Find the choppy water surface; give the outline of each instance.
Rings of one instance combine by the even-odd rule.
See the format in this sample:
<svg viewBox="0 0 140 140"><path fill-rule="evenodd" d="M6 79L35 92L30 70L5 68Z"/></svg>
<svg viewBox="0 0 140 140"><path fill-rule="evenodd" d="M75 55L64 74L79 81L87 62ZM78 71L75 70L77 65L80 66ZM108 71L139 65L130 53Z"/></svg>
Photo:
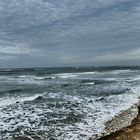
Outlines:
<svg viewBox="0 0 140 140"><path fill-rule="evenodd" d="M121 111L121 110L125 110L138 101L138 97L140 96L140 67L105 67L103 68L62 68L30 69L6 69L0 70L0 140L12 140L22 135L27 136L35 140L47 140L51 139L62 140L87 140L94 135L99 134L103 131L105 122L110 119Z"/></svg>

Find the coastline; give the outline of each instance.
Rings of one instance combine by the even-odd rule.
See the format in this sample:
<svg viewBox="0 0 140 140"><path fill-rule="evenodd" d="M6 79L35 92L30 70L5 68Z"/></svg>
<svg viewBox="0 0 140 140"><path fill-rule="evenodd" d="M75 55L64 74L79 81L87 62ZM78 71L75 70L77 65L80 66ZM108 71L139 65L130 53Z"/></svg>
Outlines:
<svg viewBox="0 0 140 140"><path fill-rule="evenodd" d="M101 134L103 135L97 138L90 138L90 140L140 140L140 102L134 105L130 108L128 110L124 111L114 118L106 123L105 133Z"/></svg>

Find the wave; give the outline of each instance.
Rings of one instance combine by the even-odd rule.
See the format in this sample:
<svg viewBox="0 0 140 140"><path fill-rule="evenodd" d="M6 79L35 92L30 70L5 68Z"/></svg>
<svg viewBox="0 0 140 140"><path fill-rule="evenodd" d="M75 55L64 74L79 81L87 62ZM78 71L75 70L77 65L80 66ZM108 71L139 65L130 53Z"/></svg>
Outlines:
<svg viewBox="0 0 140 140"><path fill-rule="evenodd" d="M61 78L74 78L79 76L90 75L88 76L92 75L90 76L97 74L97 75L104 74L113 74L114 75L119 74L123 74L131 72L134 72L132 70L128 69L126 70L119 70L105 71L96 71L82 72L67 73L65 73L55 74L56 77Z"/></svg>
<svg viewBox="0 0 140 140"><path fill-rule="evenodd" d="M73 78L77 77L81 75L92 75L96 73L97 72L90 71L92 72L79 72L69 73L65 73L55 74L56 77L61 78Z"/></svg>
<svg viewBox="0 0 140 140"><path fill-rule="evenodd" d="M79 76L75 73L63 73L61 74L56 74L56 77L61 78L73 78Z"/></svg>
<svg viewBox="0 0 140 140"><path fill-rule="evenodd" d="M0 127L3 122L3 125L0 130L6 130L13 131L13 127L29 126L35 130L40 130L40 124L43 129L49 131L49 129L55 128L60 132L56 131L54 132L59 139L73 139L77 140L78 138L84 140L95 134L102 134L105 122L112 118L123 110L127 109L131 106L138 101L138 97L140 96L140 88L137 83L130 83L125 80L139 80L139 77L131 73L130 75L124 74L126 77L116 74L125 73L126 71L115 70L117 71L102 71L79 72L67 73L51 74L36 75L36 73L26 75L22 73L18 76L19 75L10 76L11 79L9 80L11 84L7 91L10 93L17 93L15 94L4 95L0 96ZM10 120L12 116L12 118L16 118L10 122L2 121L5 116L5 112L7 116L5 120ZM29 94L17 94L18 92L27 93L22 90L27 89ZM81 120L71 124L71 119L75 122L77 116ZM32 85L29 84L45 84L42 86ZM19 86L16 82L27 85L23 86L19 84ZM32 93L43 92L40 94L34 94ZM49 80L54 78L58 78L55 80ZM29 91L31 87L33 91ZM133 86L137 84L136 88ZM16 87L18 89L13 89ZM15 123L18 122L18 124Z"/></svg>
<svg viewBox="0 0 140 140"><path fill-rule="evenodd" d="M0 72L9 72L13 71L13 69L0 69Z"/></svg>
<svg viewBox="0 0 140 140"><path fill-rule="evenodd" d="M86 83L86 85L95 85L95 82L88 82L90 83Z"/></svg>
<svg viewBox="0 0 140 140"><path fill-rule="evenodd" d="M77 73L75 74L84 75L92 75L98 73L94 71L89 71L91 72L83 72Z"/></svg>
<svg viewBox="0 0 140 140"><path fill-rule="evenodd" d="M0 107L5 106L11 105L17 103L18 102L22 103L28 101L33 101L39 98L39 97L43 97L46 93L41 93L43 94L37 94L30 96L24 96L26 95L22 96L18 96L12 97L14 96L10 97L11 96L1 97L0 100Z"/></svg>
<svg viewBox="0 0 140 140"><path fill-rule="evenodd" d="M15 118L19 115L16 114L22 112L22 114L26 113L26 118L25 115L20 115L19 125L19 127L21 123L24 126L28 126L34 128L30 125L29 121L33 121L36 127L37 125L41 124L43 128L46 128L45 130L49 130L49 127L52 131L52 127L59 128L59 133L55 132L56 136L58 136L58 139L69 139L69 138L77 140L79 135L79 138L84 140L87 139L94 134L99 134L103 131L105 122L112 118L117 114L119 114L121 110L126 110L131 106L138 101L138 100L135 95L136 94L121 94L113 96L112 95L104 98L84 96L80 95L82 94L77 95L65 94L61 92L57 92L55 93L49 93L37 94L33 96L27 97L22 98L22 101L19 96L16 100L16 101L20 102L33 101L40 101L44 100L44 95L46 99L47 98L53 99L55 100L50 100L51 105L54 105L48 107L49 101L49 99L47 103L43 104L36 105L28 103L23 105L21 109L21 107L17 108L18 111L14 114L11 113L12 117ZM9 130L10 126L13 126L12 122L7 122L9 123L4 123L3 129L6 125L8 131ZM76 121L76 123L72 123L71 125L71 120L74 121L78 119L75 117L80 117L80 121ZM48 124L47 128L45 127L43 123ZM54 117L54 125L52 122L52 117ZM14 126L18 128L18 123ZM86 136L84 138L83 136L78 134L82 134ZM60 98L61 102L57 102ZM7 116L9 120L11 117ZM68 133L72 131L74 133ZM0 124L3 123L1 120ZM11 127L11 131L12 130L14 129ZM44 120L44 115L46 115ZM134 91L139 92L139 88L138 91ZM16 119L13 121L17 121ZM60 135L58 134L63 133ZM72 111L73 109L74 113ZM28 104L28 109L27 107ZM60 116L62 115L63 117ZM56 126L59 125L61 126ZM34 129L37 130L36 128Z"/></svg>
<svg viewBox="0 0 140 140"><path fill-rule="evenodd" d="M18 76L18 78L28 78L36 80L42 80L51 79L55 79L57 77L51 76L42 76L28 75L20 75L22 76Z"/></svg>
<svg viewBox="0 0 140 140"><path fill-rule="evenodd" d="M140 75L132 77L129 77L131 78L124 80L127 82L135 82L140 81Z"/></svg>
<svg viewBox="0 0 140 140"><path fill-rule="evenodd" d="M110 73L114 74L119 74L124 73L133 72L133 71L129 69L127 70L115 70Z"/></svg>
<svg viewBox="0 0 140 140"><path fill-rule="evenodd" d="M91 85L95 84L93 85L107 84L111 84L111 83L114 84L112 83L116 83L117 80L114 78L110 78L96 79L97 78L94 79L90 78L92 79L88 78L87 79L83 79L79 82L82 84L86 84L84 85L89 84L93 84Z"/></svg>
<svg viewBox="0 0 140 140"><path fill-rule="evenodd" d="M38 84L39 85L44 83L44 81L48 80L52 80L57 78L53 76L42 76L28 75L22 75L17 77L16 77L12 80L16 80L19 84Z"/></svg>

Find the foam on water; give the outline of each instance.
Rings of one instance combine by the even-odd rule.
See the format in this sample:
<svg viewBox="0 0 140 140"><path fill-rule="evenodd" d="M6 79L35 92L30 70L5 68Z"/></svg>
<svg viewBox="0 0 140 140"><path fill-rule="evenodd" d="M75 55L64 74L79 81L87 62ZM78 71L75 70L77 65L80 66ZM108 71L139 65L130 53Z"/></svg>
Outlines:
<svg viewBox="0 0 140 140"><path fill-rule="evenodd" d="M111 74L119 74L123 73L134 72L132 70L128 69L126 70L115 70L111 71Z"/></svg>
<svg viewBox="0 0 140 140"><path fill-rule="evenodd" d="M1 97L0 100L0 109L2 106L6 106L14 104L17 102L33 101L34 100L40 96L43 96L47 93L42 93L44 94L37 94L30 96L25 95L27 96L24 95L18 96L13 97L15 96L11 97L7 97L9 96L3 97Z"/></svg>
<svg viewBox="0 0 140 140"><path fill-rule="evenodd" d="M57 77L49 76L42 76L28 75L20 75L22 76L18 76L18 78L28 78L36 80L40 80L49 79L55 79Z"/></svg>
<svg viewBox="0 0 140 140"><path fill-rule="evenodd" d="M84 75L92 75L98 73L94 71L89 71L91 72L85 72L77 73L75 74Z"/></svg>
<svg viewBox="0 0 140 140"><path fill-rule="evenodd" d="M80 75L92 75L96 73L97 72L77 72L73 73L66 73L56 74L56 76L58 76L60 78L74 78L79 76Z"/></svg>
<svg viewBox="0 0 140 140"><path fill-rule="evenodd" d="M6 93L2 96L0 96L0 139L7 140L11 140L12 135L24 134L24 132L29 130L33 131L38 134L43 140L45 140L51 137L57 137L58 140L88 140L92 136L96 135L96 134L100 135L104 131L105 123L123 110L127 110L129 107L138 102L138 99L140 95L139 74L136 75L133 71L129 70L117 70L113 71L102 71L76 72L56 74L51 74L49 75L45 74L40 76L33 74L34 75L26 74L17 75L6 77L0 77L0 79L6 79L0 81L2 83L7 80L6 87L11 83L15 87L22 86L26 89L27 85L33 84L40 89L39 87L45 89L45 92L41 90L39 94L30 92L17 94L6 94ZM41 135L37 133L41 131Z"/></svg>
<svg viewBox="0 0 140 140"><path fill-rule="evenodd" d="M77 77L79 75L72 73L65 73L61 74L56 74L57 77L62 78L70 78Z"/></svg>
<svg viewBox="0 0 140 140"><path fill-rule="evenodd" d="M3 80L8 83L17 82L19 84L41 84L44 82L40 81L38 80L40 80L44 77L39 77L32 75L22 75L20 76L0 76L0 79Z"/></svg>
<svg viewBox="0 0 140 140"><path fill-rule="evenodd" d="M23 75L21 76L16 77L18 78L13 78L13 80L15 80L20 84L36 84L40 85L44 84L45 80L49 80L57 78L53 76L42 76L28 75Z"/></svg>
<svg viewBox="0 0 140 140"><path fill-rule="evenodd" d="M88 82L90 83L86 83L86 85L94 85L96 83L94 82Z"/></svg>
<svg viewBox="0 0 140 140"><path fill-rule="evenodd" d="M61 94L63 93L51 93L47 94L46 98L60 99L64 99L65 102L70 101L68 102L74 103L78 103L80 107L75 107L73 108L77 114L83 114L86 116L82 118L80 122L76 122L75 125L64 125L63 127L55 125L50 127L43 126L43 129L48 129L55 128L59 129L59 132L56 131L55 134L56 136L63 132L63 134L57 139L62 140L69 140L69 139L73 140L77 140L81 139L86 140L94 134L99 134L104 131L103 130L104 123L113 117L117 114L122 110L126 110L127 109L131 106L138 101L138 96L139 88L137 88L137 92L135 88L135 92L137 94L132 94L114 95L106 97L105 102L99 101L95 101L98 99L94 97L90 98L77 96L65 95ZM41 106L31 105L31 108L36 111L32 113L28 109L24 110L24 107L20 104L18 104L18 107L13 116L12 112L10 112L10 117L12 118L16 118L20 115L25 113L28 117L24 118L25 115L23 116L22 117L24 121L20 122L16 125L14 125L14 130L20 126L26 126L34 128L38 128L39 121L40 120L42 116L38 115L40 114L44 114L48 112L52 112L52 110L51 110L44 106ZM15 123L13 119L12 121L4 123L2 121L1 124L3 129L12 129L12 124L16 124ZM40 94L37 95L32 97L27 98L23 98L20 102L27 101L32 101L36 99L36 98L40 96ZM63 107L63 108L55 110L53 112L54 114L62 111L63 112L70 112L70 110L64 106ZM29 120L30 119L35 122L33 126L29 123ZM5 116L1 111L0 117L1 115L1 118L7 117L9 116ZM64 116L63 120L66 117ZM91 101L92 98L92 103Z"/></svg>
<svg viewBox="0 0 140 140"><path fill-rule="evenodd" d="M129 79L130 82L135 81L139 81L140 80L140 76L139 75L135 77L133 77L130 81Z"/></svg>

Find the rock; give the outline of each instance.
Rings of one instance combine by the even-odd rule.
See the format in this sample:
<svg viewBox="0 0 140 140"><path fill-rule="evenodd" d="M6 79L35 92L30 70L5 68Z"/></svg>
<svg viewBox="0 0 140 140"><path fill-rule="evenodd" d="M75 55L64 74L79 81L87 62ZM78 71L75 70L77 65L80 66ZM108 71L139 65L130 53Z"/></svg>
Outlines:
<svg viewBox="0 0 140 140"><path fill-rule="evenodd" d="M32 138L35 140L41 140L41 138L40 137L36 135L32 135Z"/></svg>
<svg viewBox="0 0 140 140"><path fill-rule="evenodd" d="M68 123L75 123L79 121L80 121L81 116L78 114L76 114L72 112L73 113L69 113L65 120L67 124Z"/></svg>
<svg viewBox="0 0 140 140"><path fill-rule="evenodd" d="M93 103L93 100L90 100L89 103Z"/></svg>
<svg viewBox="0 0 140 140"><path fill-rule="evenodd" d="M15 132L20 132L23 128L23 126L20 126L13 131Z"/></svg>
<svg viewBox="0 0 140 140"><path fill-rule="evenodd" d="M60 86L67 87L70 85L68 84L63 84Z"/></svg>
<svg viewBox="0 0 140 140"><path fill-rule="evenodd" d="M58 140L54 137L50 137L49 140Z"/></svg>
<svg viewBox="0 0 140 140"><path fill-rule="evenodd" d="M32 139L26 136L17 136L19 137L14 137L13 140L32 140Z"/></svg>
<svg viewBox="0 0 140 140"><path fill-rule="evenodd" d="M41 101L45 99L41 96L38 97L34 100L37 101Z"/></svg>

